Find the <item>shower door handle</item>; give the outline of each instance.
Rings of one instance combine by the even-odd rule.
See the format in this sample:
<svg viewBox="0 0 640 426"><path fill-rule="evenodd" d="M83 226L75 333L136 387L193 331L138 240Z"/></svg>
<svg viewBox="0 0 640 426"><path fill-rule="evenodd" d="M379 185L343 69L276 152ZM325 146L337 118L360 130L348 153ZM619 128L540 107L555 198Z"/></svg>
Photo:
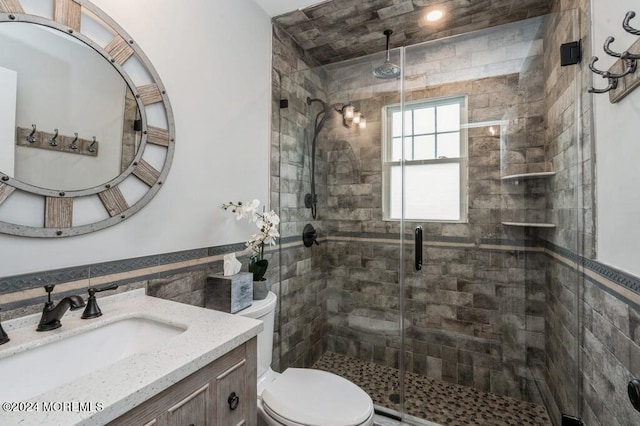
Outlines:
<svg viewBox="0 0 640 426"><path fill-rule="evenodd" d="M415 248L414 253L415 251L415 270L419 272L422 268L423 256L423 231L421 226L416 226L414 234Z"/></svg>

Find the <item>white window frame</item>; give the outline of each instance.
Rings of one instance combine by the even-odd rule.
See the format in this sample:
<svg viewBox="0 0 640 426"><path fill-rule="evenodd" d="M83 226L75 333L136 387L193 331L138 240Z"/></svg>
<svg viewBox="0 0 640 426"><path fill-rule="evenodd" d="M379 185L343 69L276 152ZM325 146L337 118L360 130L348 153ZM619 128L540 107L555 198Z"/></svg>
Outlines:
<svg viewBox="0 0 640 426"><path fill-rule="evenodd" d="M412 218L406 216L403 220L419 222L464 223L468 223L468 126L468 98L466 94L446 97L426 99L398 104L387 105L382 108L382 158L383 180L382 185L383 197L383 220L390 221L400 221L401 218L391 217L391 167L405 164L403 166L453 163L458 163L460 172L460 211L458 220L450 219ZM409 132L403 130L403 159L399 161L392 161L392 113L397 112L402 112L402 127L405 128L405 111L428 107L434 107L447 105L459 102L460 106L460 157L454 158L444 158L424 160L408 160L404 158L404 146L406 136L413 136L413 129ZM451 133L449 132L438 132L436 127L435 136L439 133ZM403 197L412 195L403 193ZM404 174L404 166L401 172Z"/></svg>

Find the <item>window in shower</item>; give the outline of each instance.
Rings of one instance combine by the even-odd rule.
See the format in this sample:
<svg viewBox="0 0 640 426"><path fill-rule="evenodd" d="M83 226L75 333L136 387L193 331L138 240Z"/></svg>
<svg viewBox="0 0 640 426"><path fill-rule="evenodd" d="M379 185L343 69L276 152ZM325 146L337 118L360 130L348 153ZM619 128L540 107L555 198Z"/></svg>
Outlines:
<svg viewBox="0 0 640 426"><path fill-rule="evenodd" d="M383 183L384 217L388 220L399 220L402 215L402 164L404 147L405 185L406 195L405 204L405 219L422 221L465 222L467 215L466 167L467 135L465 126L467 114L467 96L457 96L447 98L424 100L406 103L403 109L400 104L383 107L383 161L384 179ZM403 110L404 112L404 139L403 134Z"/></svg>

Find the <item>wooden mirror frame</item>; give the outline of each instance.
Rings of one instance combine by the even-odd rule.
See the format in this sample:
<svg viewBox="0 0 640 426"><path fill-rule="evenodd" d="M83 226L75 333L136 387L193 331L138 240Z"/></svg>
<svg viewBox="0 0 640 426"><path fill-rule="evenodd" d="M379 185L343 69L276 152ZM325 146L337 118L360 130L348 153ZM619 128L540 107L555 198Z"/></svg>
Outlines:
<svg viewBox="0 0 640 426"><path fill-rule="evenodd" d="M142 123L142 135L138 150L132 162L120 175L98 186L80 190L64 191L37 187L8 176L0 171L0 207L11 195L21 191L44 198L44 227L16 224L0 221L0 233L30 237L63 237L85 234L120 223L140 210L156 195L168 174L174 153L175 141L175 127L172 109L165 89L157 73L149 60L133 40L118 24L91 2L84 0L51 0L53 5L53 19L25 13L19 0L0 0L0 24L6 22L26 22L50 27L72 36L92 48L114 66L130 88L136 100ZM110 217L93 223L73 226L73 206L75 198L97 196ZM104 47L81 32L81 18L84 13L95 18L97 23L102 24L113 36L112 40ZM148 186L147 192L137 201L129 206L118 185L132 175ZM151 83L136 87L132 80L123 67L130 58L136 58L146 70L151 79ZM158 170L142 159L147 143L167 149L162 170ZM148 126L145 106L161 104L166 115L167 128Z"/></svg>

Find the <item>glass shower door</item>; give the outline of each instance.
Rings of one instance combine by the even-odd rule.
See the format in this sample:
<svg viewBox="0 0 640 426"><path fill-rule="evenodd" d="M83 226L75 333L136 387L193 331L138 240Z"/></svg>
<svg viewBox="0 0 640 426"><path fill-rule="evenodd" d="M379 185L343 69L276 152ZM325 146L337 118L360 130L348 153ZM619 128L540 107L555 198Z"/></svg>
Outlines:
<svg viewBox="0 0 640 426"><path fill-rule="evenodd" d="M518 418L526 424L560 424L560 412L577 415L579 396L579 285L575 257L567 256L558 262L558 253L578 252L577 191L580 185L577 173L580 124L579 68L560 68L560 44L578 39L575 11L530 19L405 48L403 105L389 116L388 141L403 141L400 149L391 143L386 154L390 160L402 156L396 172L389 175L389 186L402 181L400 197L390 197L390 213L402 209L402 280L404 323L404 421L417 424L426 419L441 424L508 424ZM415 242L420 233L424 242Z"/></svg>
<svg viewBox="0 0 640 426"><path fill-rule="evenodd" d="M443 424L498 424L525 418L532 424L559 423L560 413L579 413L579 285L575 253L579 254L578 165L585 161L580 152L580 69L559 66L559 45L578 35L576 15L571 10L391 51L390 61L402 65L402 77L388 80L375 77L373 72L386 58L383 53L277 76L278 99L288 101L275 106L278 130L273 139L272 203L280 208L279 282L274 288L279 298L273 368L310 367L331 371L354 382L371 395L378 411L414 425L431 421ZM416 236L422 232L422 257L416 258ZM318 244L304 245L303 235L315 236Z"/></svg>
<svg viewBox="0 0 640 426"><path fill-rule="evenodd" d="M386 125L381 112L385 104L401 105L401 79L379 79L374 76L373 70L385 62L386 55L381 53L356 59L279 76L281 99L288 99L288 106L279 109L277 142L278 168L273 170L280 206L281 227L279 300L280 308L277 329L276 367L281 371L288 367L313 367L333 372L354 382L371 396L377 408L399 418L401 398L402 335L400 331L402 294L400 287L400 222L385 220L383 215L382 164L382 127ZM304 245L302 236L311 225L316 232L318 244ZM401 63L400 50L390 51L390 62Z"/></svg>

